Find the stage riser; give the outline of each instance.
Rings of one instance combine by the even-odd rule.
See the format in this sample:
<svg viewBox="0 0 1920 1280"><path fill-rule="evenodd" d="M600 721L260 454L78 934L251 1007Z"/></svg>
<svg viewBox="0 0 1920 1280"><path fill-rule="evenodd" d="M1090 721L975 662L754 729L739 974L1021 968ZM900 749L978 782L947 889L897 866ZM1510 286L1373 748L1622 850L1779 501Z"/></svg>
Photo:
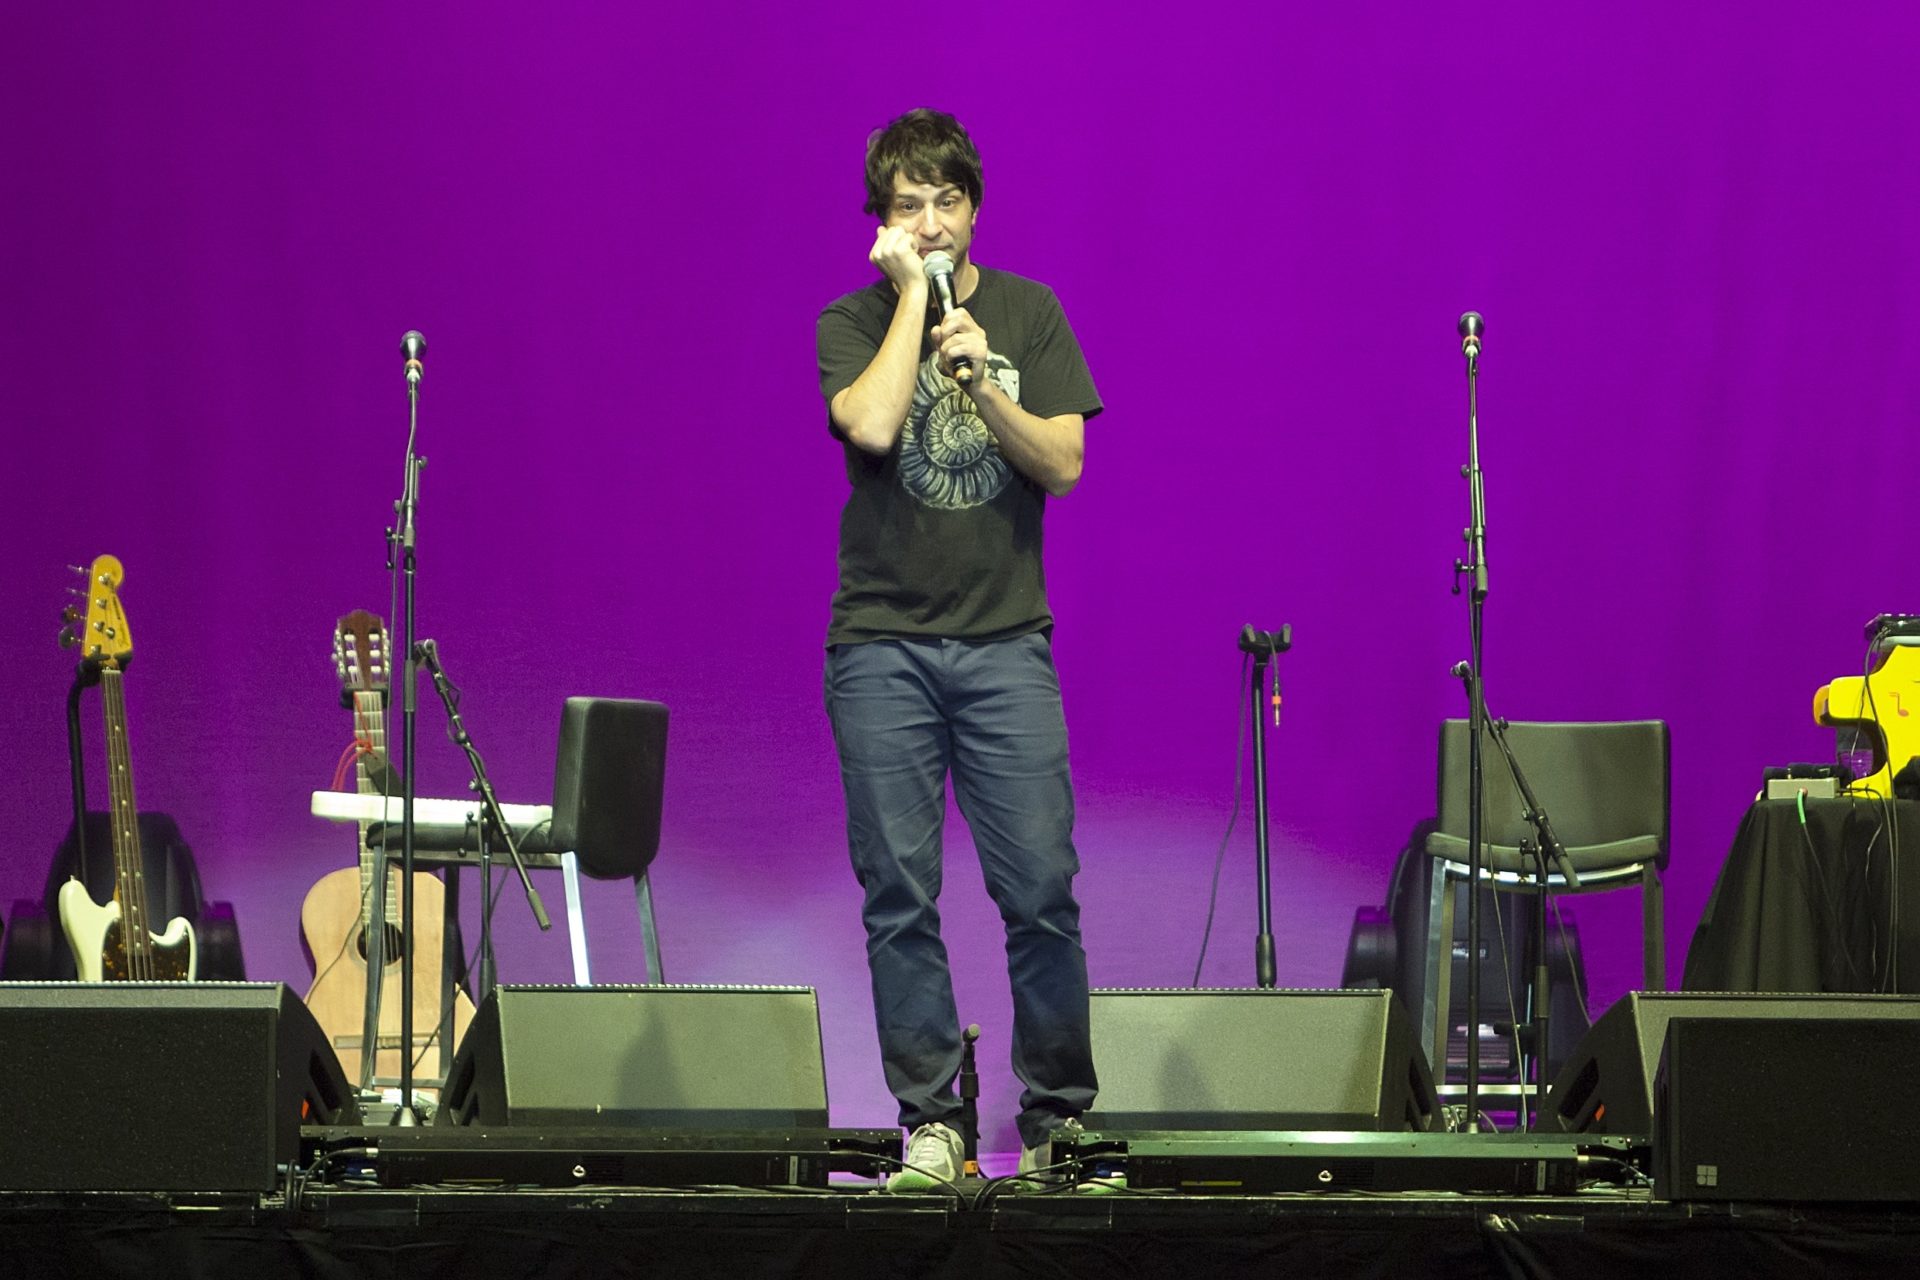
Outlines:
<svg viewBox="0 0 1920 1280"><path fill-rule="evenodd" d="M352 1123L357 1113L336 1058L304 1006L284 986L236 984L0 984L0 1191L272 1192L280 1184L279 1166L297 1159L301 1123Z"/></svg>
<svg viewBox="0 0 1920 1280"><path fill-rule="evenodd" d="M1424 1130L1432 1127L1437 1108L1433 1085L1410 1019L1387 991L1175 990L1111 989L1092 993L1092 1044L1102 1086L1086 1127L1097 1130Z"/></svg>

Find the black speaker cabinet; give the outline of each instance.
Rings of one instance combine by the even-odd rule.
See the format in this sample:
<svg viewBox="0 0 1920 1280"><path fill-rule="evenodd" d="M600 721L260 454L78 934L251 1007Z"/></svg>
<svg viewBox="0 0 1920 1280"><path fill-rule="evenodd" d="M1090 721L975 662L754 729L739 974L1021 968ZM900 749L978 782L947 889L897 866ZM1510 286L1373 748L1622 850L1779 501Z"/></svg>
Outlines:
<svg viewBox="0 0 1920 1280"><path fill-rule="evenodd" d="M1653 1131L1655 1081L1669 1023L1675 1019L1788 1020L1920 1019L1920 998L1896 996L1732 993L1632 993L1618 1001L1596 1023L1551 1086L1545 1111L1548 1121L1564 1131L1649 1137Z"/></svg>
<svg viewBox="0 0 1920 1280"><path fill-rule="evenodd" d="M1424 1131L1432 1127L1438 1107L1432 1080L1410 1019L1388 990L1149 990L1117 989L1092 992L1092 1039L1101 1089L1085 1124L1093 1130L1323 1130Z"/></svg>
<svg viewBox="0 0 1920 1280"><path fill-rule="evenodd" d="M300 1125L356 1123L358 1107L332 1050L304 1005L279 984L129 983L0 983L0 1190L273 1192L281 1166L297 1159Z"/></svg>
<svg viewBox="0 0 1920 1280"><path fill-rule="evenodd" d="M1920 1017L1831 1018L1816 1015L1802 1018L1672 1018L1660 1068L1653 1142L1656 1196L1677 1201L1920 1201L1920 1111L1900 1105L1920 1056Z"/></svg>
<svg viewBox="0 0 1920 1280"><path fill-rule="evenodd" d="M817 1000L812 988L667 986L570 987L502 986L484 1001L455 1055L437 1121L443 1124L601 1126L677 1129L760 1130L827 1127L827 1099Z"/></svg>

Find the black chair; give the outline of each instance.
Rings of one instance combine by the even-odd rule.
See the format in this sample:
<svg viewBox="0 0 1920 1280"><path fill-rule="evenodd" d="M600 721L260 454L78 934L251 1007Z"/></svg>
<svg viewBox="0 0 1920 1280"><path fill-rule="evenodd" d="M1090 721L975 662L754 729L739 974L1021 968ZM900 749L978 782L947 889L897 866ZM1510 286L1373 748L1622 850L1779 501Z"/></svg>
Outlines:
<svg viewBox="0 0 1920 1280"><path fill-rule="evenodd" d="M668 711L663 704L643 700L573 697L563 703L550 817L514 827L515 842L530 867L565 868L564 855L573 854L580 872L594 879L630 879L634 882L649 984L665 983L648 873L660 842ZM471 819L464 825L415 825L415 857L418 865L453 868L478 864L480 856L479 823ZM575 888L569 884L569 915L574 938L581 938ZM494 865L511 865L505 847L496 841L488 851ZM397 824L388 824L384 836L391 851L398 839ZM379 824L368 827L369 843L383 838Z"/></svg>
<svg viewBox="0 0 1920 1280"><path fill-rule="evenodd" d="M41 900L15 899L4 940L0 945L0 981L71 981L77 978L76 966L59 921L57 901L60 890L70 879L81 878L95 902L108 902L114 893L115 879L110 814L90 811L86 816L86 867L80 867L79 841L71 824L51 863ZM173 818L165 813L140 812L137 821L151 924L160 925L178 915L187 918L197 934L198 978L211 981L245 981L245 973L237 922L231 903L205 901L193 854Z"/></svg>
<svg viewBox="0 0 1920 1280"><path fill-rule="evenodd" d="M1642 893L1644 990L1666 990L1662 875L1670 854L1670 733L1665 721L1510 723L1506 738L1582 883L1576 892L1555 872L1547 880L1550 893L1590 893L1637 886ZM1439 790L1436 829L1426 837L1425 851L1433 861L1427 937L1437 939L1454 937L1457 892L1468 880L1469 726L1463 719L1443 722L1439 739ZM1483 741L1485 812L1480 886L1493 891L1528 894L1536 891L1537 862L1521 845L1536 838L1517 790L1495 742ZM1440 947L1427 948L1420 1018L1438 1078L1444 1074L1453 1020L1440 1012L1451 1008L1451 963L1441 963Z"/></svg>

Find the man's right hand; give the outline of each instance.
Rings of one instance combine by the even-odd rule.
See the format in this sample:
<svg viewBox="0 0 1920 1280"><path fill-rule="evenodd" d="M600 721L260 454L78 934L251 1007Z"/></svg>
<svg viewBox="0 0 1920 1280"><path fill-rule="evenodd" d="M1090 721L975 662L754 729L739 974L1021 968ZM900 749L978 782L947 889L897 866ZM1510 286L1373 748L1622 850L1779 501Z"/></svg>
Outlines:
<svg viewBox="0 0 1920 1280"><path fill-rule="evenodd" d="M926 287L925 270L912 233L900 227L884 225L878 228L869 259L903 296L916 287L923 291Z"/></svg>

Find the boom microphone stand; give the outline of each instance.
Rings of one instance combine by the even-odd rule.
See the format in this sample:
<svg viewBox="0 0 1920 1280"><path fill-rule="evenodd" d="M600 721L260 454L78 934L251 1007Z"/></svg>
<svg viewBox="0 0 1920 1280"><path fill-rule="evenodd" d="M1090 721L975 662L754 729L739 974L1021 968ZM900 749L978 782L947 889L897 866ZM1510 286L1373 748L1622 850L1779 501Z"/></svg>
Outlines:
<svg viewBox="0 0 1920 1280"><path fill-rule="evenodd" d="M482 999L497 985L491 927L493 901L488 830L496 831L507 849L541 931L551 930L551 923L540 898L527 873L526 866L489 777L483 759L460 717L458 694L446 674L433 639L419 641L415 656L425 663L448 716L450 733L467 757L473 777L469 785L481 798L482 811L479 823L479 843L482 869L481 938L479 995Z"/></svg>
<svg viewBox="0 0 1920 1280"><path fill-rule="evenodd" d="M1547 1085L1551 993L1547 951L1548 933L1549 859L1560 872L1568 889L1577 892L1581 883L1565 848L1553 830L1550 818L1532 790L1506 735L1508 721L1489 717L1487 727L1500 752L1522 802L1524 819L1534 828L1537 838L1522 840L1522 852L1533 856L1535 862L1536 894L1533 943L1534 955L1529 987L1531 1017L1522 1039L1523 1050L1531 1052L1534 1090L1533 1122L1526 1127L1534 1128L1543 1110Z"/></svg>
<svg viewBox="0 0 1920 1280"><path fill-rule="evenodd" d="M1468 555L1455 561L1453 592L1459 595L1461 575L1469 576L1470 658L1453 669L1465 679L1469 700L1468 928L1466 997L1467 1031L1466 1132L1479 1133L1481 889L1483 856L1484 779L1481 737L1486 716L1481 680L1483 669L1483 615L1488 583L1485 549L1485 504L1477 436L1477 372L1485 321L1477 312L1464 313L1457 324L1466 363L1469 417L1469 461L1461 470L1469 485L1470 523L1463 533Z"/></svg>
<svg viewBox="0 0 1920 1280"><path fill-rule="evenodd" d="M1273 632L1258 631L1249 624L1242 628L1237 647L1254 658L1248 694L1254 753L1256 861L1258 928L1256 943L1256 981L1259 988L1272 989L1275 985L1275 955L1271 916L1270 862L1265 729L1261 713L1262 690L1270 660L1290 648L1290 623ZM1280 695L1276 671L1271 699L1276 726L1279 719Z"/></svg>

